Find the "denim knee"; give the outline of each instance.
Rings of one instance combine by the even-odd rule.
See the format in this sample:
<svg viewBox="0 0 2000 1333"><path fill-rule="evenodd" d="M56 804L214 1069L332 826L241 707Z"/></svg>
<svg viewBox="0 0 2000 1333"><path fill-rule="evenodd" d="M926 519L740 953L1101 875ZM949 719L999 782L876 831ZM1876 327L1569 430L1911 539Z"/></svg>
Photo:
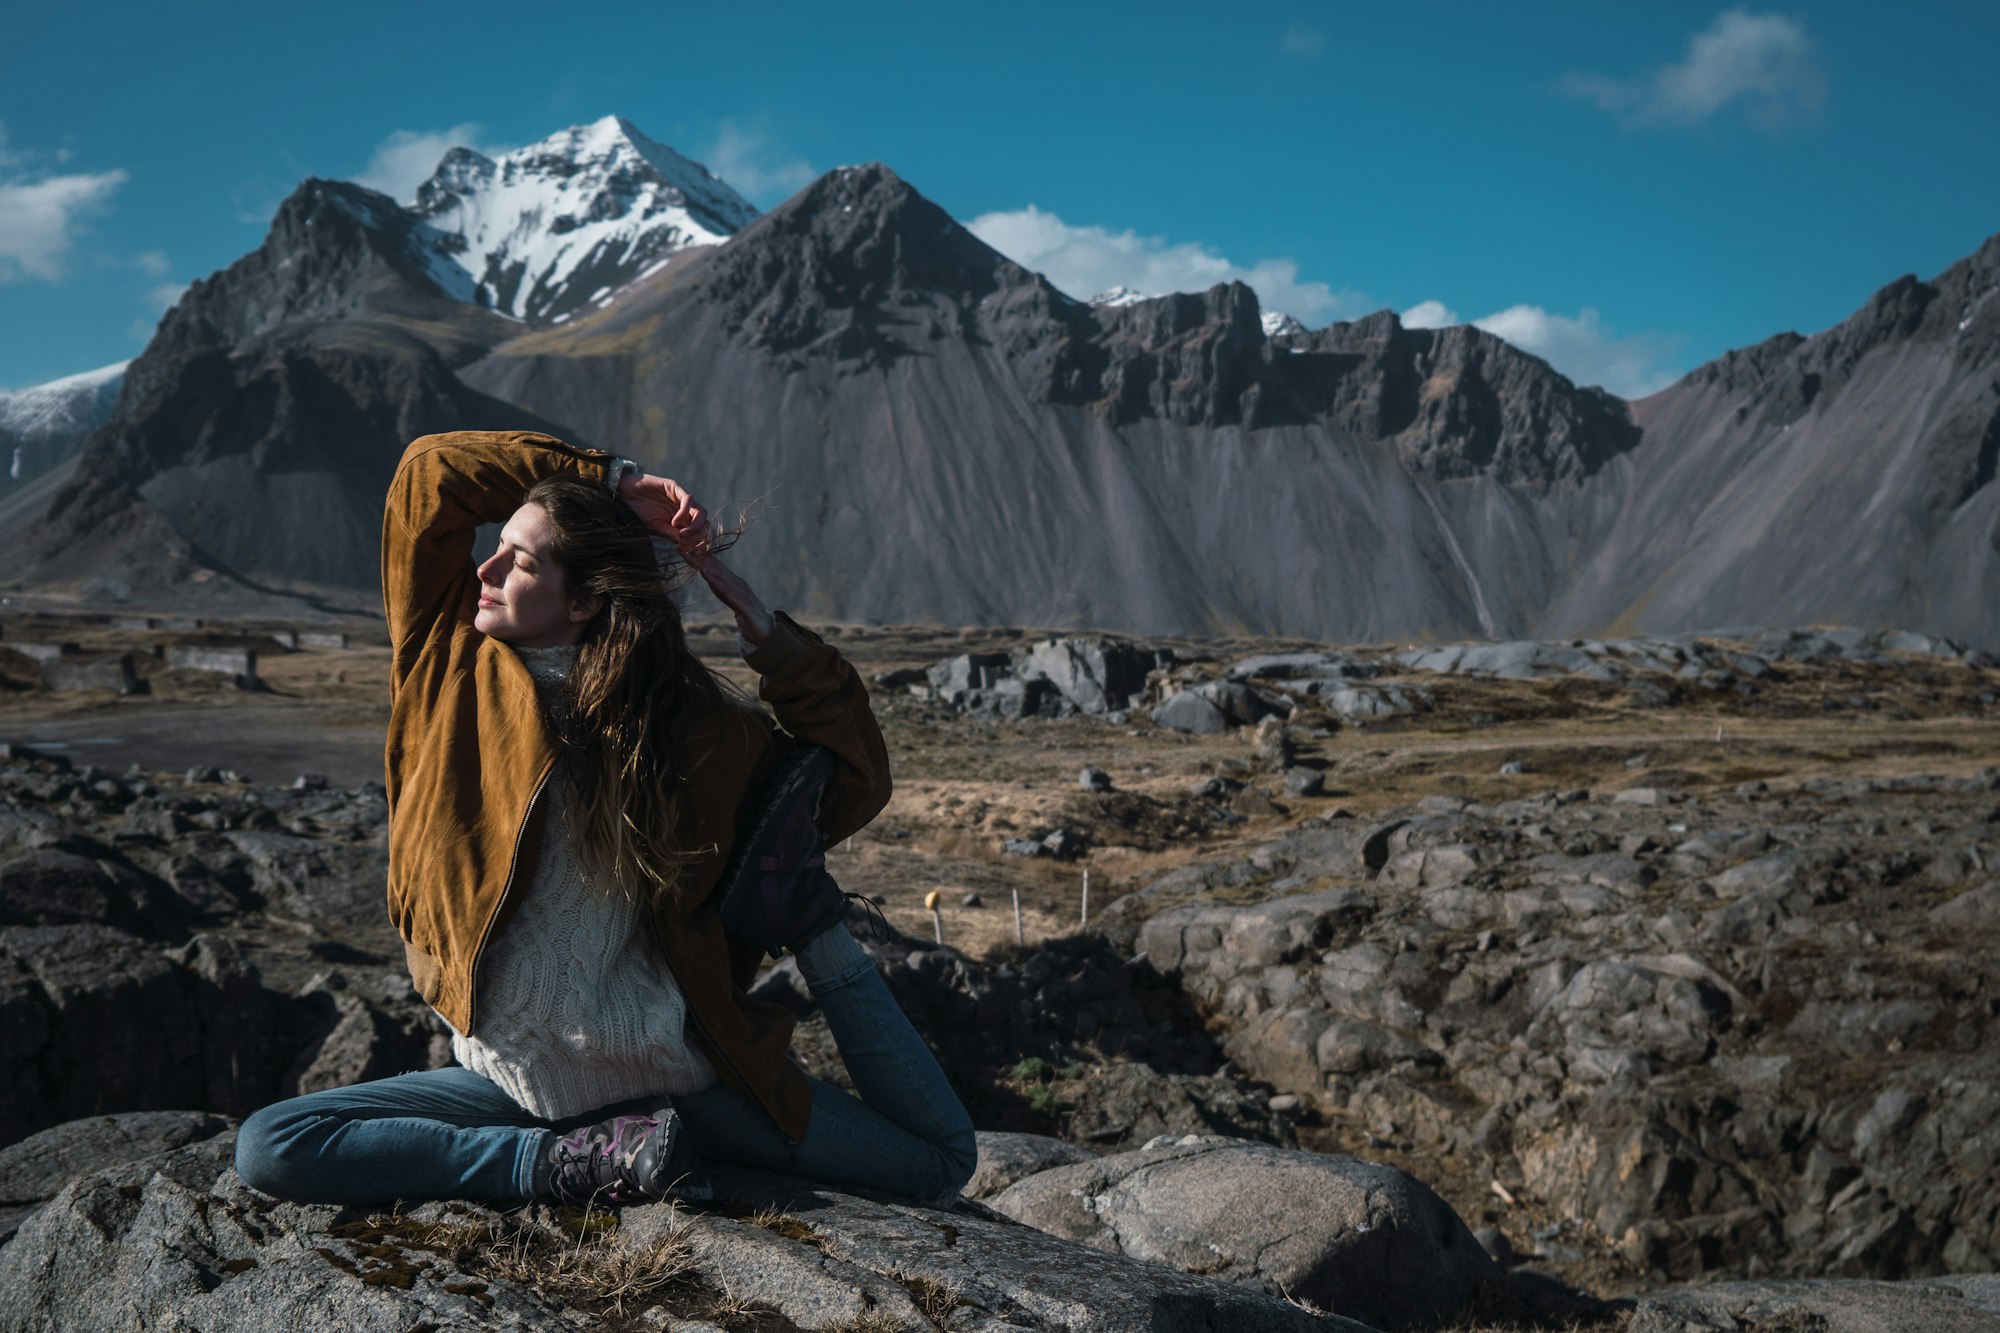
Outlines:
<svg viewBox="0 0 2000 1333"><path fill-rule="evenodd" d="M977 1140L973 1129L968 1125L965 1129L955 1132L935 1146L941 1177L941 1186L934 1197L942 1200L955 1197L972 1176L977 1166Z"/></svg>
<svg viewBox="0 0 2000 1333"><path fill-rule="evenodd" d="M264 1107L245 1119L238 1130L235 1147L235 1169L246 1185L262 1193L282 1198L292 1197L297 1183L286 1156L283 1131L293 1122L286 1103L281 1102Z"/></svg>
<svg viewBox="0 0 2000 1333"><path fill-rule="evenodd" d="M970 1126L966 1126L940 1145L951 1187L957 1192L964 1188L980 1165L980 1142Z"/></svg>

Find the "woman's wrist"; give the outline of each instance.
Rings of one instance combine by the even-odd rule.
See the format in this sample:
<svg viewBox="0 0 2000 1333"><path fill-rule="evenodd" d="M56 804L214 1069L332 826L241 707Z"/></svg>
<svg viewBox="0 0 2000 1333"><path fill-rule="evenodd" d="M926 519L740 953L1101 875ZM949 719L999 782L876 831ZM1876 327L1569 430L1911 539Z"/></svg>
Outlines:
<svg viewBox="0 0 2000 1333"><path fill-rule="evenodd" d="M762 643L769 638L775 627L775 619L771 612L760 604L754 607L737 611L736 617L741 637L754 646Z"/></svg>

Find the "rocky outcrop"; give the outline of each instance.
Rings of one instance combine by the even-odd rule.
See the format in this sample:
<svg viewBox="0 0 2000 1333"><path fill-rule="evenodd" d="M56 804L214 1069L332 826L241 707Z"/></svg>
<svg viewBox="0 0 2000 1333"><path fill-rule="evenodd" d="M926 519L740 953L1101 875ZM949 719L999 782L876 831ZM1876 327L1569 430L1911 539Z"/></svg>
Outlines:
<svg viewBox="0 0 2000 1333"><path fill-rule="evenodd" d="M661 1205L582 1225L577 1214L537 1209L505 1215L470 1203L430 1204L376 1216L280 1203L245 1188L229 1165L234 1135L227 1133L144 1160L98 1171L71 1182L0 1250L0 1325L43 1333L149 1326L249 1329L327 1326L398 1333L417 1325L442 1330L571 1329L580 1316L650 1328L703 1319L808 1328L865 1327L888 1330L1032 1328L1090 1333L1227 1329L1249 1332L1364 1327L1350 1320L1315 1316L1279 1298L1072 1244L967 1204L952 1212L856 1198L779 1177L717 1171L718 1207L691 1215Z"/></svg>
<svg viewBox="0 0 2000 1333"><path fill-rule="evenodd" d="M1281 365L1295 394L1306 398L1314 415L1331 418L1355 438L1381 442L1393 448L1412 470L1443 480L1485 474L1511 485L1541 488L1579 483L1640 441L1625 403L1599 388L1577 388L1538 358L1468 324L1439 329L1405 329L1392 311L1288 339Z"/></svg>
<svg viewBox="0 0 2000 1333"><path fill-rule="evenodd" d="M156 1156L198 1141L209 1139L229 1128L227 1120L204 1112L158 1111L95 1116L60 1124L0 1150L0 1246L13 1237L21 1222L57 1194L71 1179L99 1170Z"/></svg>
<svg viewBox="0 0 2000 1333"><path fill-rule="evenodd" d="M1694 788L1676 774L1637 772L1626 790L1546 794L1488 806L1440 796L1371 829L1296 833L1240 862L1189 868L1136 903L1113 905L1113 922L1143 915L1133 945L1228 1030L1223 1049L1243 1072L1303 1098L1372 1144L1402 1144L1429 1161L1457 1162L1586 1225L1590 1238L1640 1271L1673 1278L1758 1265L1768 1271L1892 1278L1931 1271L1976 1271L1995 1263L1992 1192L1960 1183L2000 1179L1986 1124L2000 1108L1989 1095L1989 876L2000 847L1992 800L2000 774L1826 781L1781 793ZM1274 895L1300 880L1346 882L1241 908L1185 899L1190 890L1265 879Z"/></svg>
<svg viewBox="0 0 2000 1333"><path fill-rule="evenodd" d="M112 776L37 757L0 765L0 1143L89 1113L196 1108L239 1117L282 1095L435 1064L448 1057L441 1023L412 993L382 912L384 800L380 789L276 788Z"/></svg>
<svg viewBox="0 0 2000 1333"><path fill-rule="evenodd" d="M1981 1333L2000 1325L2000 1280L1989 1274L1896 1283L1856 1281L1769 1281L1715 1284L1640 1297L1629 1325L1631 1333L1787 1333L1800 1329L1824 1330L1828 1333Z"/></svg>
<svg viewBox="0 0 2000 1333"><path fill-rule="evenodd" d="M1156 1140L1139 1151L1042 1171L993 1196L992 1207L1009 1216L1098 1249L1218 1278L1351 1316L1386 1330L1429 1326L1464 1311L1501 1273L1450 1207L1400 1171L1346 1158L1296 1152L1210 1136Z"/></svg>

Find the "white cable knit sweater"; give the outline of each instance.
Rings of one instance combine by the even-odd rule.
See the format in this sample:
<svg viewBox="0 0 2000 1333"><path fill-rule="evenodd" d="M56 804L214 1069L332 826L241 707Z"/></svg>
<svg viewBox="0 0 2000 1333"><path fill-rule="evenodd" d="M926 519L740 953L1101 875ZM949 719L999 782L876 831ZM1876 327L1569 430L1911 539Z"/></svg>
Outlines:
<svg viewBox="0 0 2000 1333"><path fill-rule="evenodd" d="M561 760L539 798L546 806L545 829L537 861L515 889L516 909L481 958L478 985L479 1032L472 1036L454 1035L453 1052L460 1064L494 1082L533 1116L557 1121L604 1105L650 1095L684 1096L711 1086L716 1077L707 1059L687 1041L685 1001L650 932L654 927L638 893L591 882L579 861L569 822L571 788ZM515 649L530 671L546 710L574 661L575 648Z"/></svg>

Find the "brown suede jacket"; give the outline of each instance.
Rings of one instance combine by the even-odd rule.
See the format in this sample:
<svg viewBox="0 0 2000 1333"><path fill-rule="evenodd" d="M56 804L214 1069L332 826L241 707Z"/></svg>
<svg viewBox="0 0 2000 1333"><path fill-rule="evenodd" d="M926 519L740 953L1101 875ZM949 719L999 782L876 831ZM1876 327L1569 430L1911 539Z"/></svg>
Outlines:
<svg viewBox="0 0 2000 1333"><path fill-rule="evenodd" d="M393 652L390 720L385 755L389 808L388 914L404 939L414 987L461 1034L476 1030L480 955L504 916L521 867L533 865L542 809L536 799L552 768L555 750L529 675L514 651L472 628L479 587L472 558L476 527L507 520L536 481L568 472L603 485L611 456L534 433L468 431L426 436L409 445L389 490L383 528L382 579ZM860 677L835 649L779 612L773 632L746 656L783 731L757 710L738 707L688 721L684 753L673 764L682 784L679 845L713 852L687 870L679 892L653 909L661 950L685 996L692 1030L726 1082L755 1096L789 1140L801 1139L810 1113L810 1084L788 1055L793 1019L784 1007L749 999L761 951L726 939L713 897L734 841L738 808L778 757L802 742L826 745L841 761L821 803L819 825L830 845L864 826L886 805L891 789L887 751Z"/></svg>

